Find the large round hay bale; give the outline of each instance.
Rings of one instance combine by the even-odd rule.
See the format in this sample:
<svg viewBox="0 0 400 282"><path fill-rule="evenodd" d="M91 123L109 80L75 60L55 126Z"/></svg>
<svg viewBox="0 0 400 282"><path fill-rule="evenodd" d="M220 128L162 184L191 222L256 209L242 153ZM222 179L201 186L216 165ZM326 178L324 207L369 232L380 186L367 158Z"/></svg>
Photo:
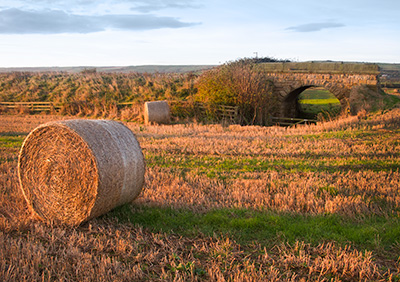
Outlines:
<svg viewBox="0 0 400 282"><path fill-rule="evenodd" d="M67 120L47 123L36 128L28 135L23 144L20 152L18 164L18 173L22 191L31 210L43 220L70 225L77 225L87 220L103 214L118 206L131 201L139 195L143 187L145 167L144 158L139 144L131 130L119 122L103 120Z"/></svg>
<svg viewBox="0 0 400 282"><path fill-rule="evenodd" d="M152 123L163 124L169 124L170 122L170 109L168 104L167 101L153 101L151 102L146 102L144 106L144 113L145 123L148 124Z"/></svg>

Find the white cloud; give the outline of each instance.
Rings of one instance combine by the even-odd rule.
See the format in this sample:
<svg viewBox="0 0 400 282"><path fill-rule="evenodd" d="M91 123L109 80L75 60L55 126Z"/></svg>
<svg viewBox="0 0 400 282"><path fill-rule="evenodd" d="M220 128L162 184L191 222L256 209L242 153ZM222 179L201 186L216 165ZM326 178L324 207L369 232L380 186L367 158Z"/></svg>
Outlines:
<svg viewBox="0 0 400 282"><path fill-rule="evenodd" d="M339 23L326 22L322 22L320 23L312 23L300 25L289 27L285 30L292 30L298 32L313 32L320 31L324 29L335 28L343 27L346 25Z"/></svg>
<svg viewBox="0 0 400 282"><path fill-rule="evenodd" d="M124 0L135 5L131 9L133 10L147 13L148 12L156 11L166 9L189 9L187 8L196 9L200 7L200 6L193 1L187 0L174 0L170 1L166 0L152 0L150 1Z"/></svg>
<svg viewBox="0 0 400 282"><path fill-rule="evenodd" d="M127 11L134 11L147 13L167 9L180 9L197 8L201 6L195 2L198 0L13 0L15 1L8 0L4 0L3 7L25 9L39 9L45 6L45 7L53 9L59 9L67 11L85 11L89 13L100 10L115 9L123 8Z"/></svg>
<svg viewBox="0 0 400 282"><path fill-rule="evenodd" d="M0 11L0 33L5 34L46 34L69 33L89 33L103 31L108 29L127 30L144 30L166 28L179 28L192 26L198 23L188 23L182 22L175 18L171 17L162 17L151 15L109 15L91 16L70 14L60 10L32 10L28 11L15 8Z"/></svg>

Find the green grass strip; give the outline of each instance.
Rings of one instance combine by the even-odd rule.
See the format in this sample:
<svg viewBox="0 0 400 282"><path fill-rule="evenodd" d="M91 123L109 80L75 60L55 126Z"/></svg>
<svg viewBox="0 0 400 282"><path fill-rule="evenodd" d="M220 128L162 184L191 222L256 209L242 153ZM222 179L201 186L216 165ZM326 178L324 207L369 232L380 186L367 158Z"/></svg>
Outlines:
<svg viewBox="0 0 400 282"><path fill-rule="evenodd" d="M306 154L302 156L294 157L287 157L279 159L271 159L259 157L253 157L249 158L245 157L227 156L205 156L183 155L172 155L167 157L148 153L145 155L147 167L155 167L170 168L182 171L197 171L200 175L205 175L211 178L220 177L233 177L238 174L249 172L265 172L269 171L290 172L322 172L353 171L369 170L377 172L382 171L395 171L400 169L400 165L397 159L386 160L378 159L371 159L345 158L337 159L336 156Z"/></svg>
<svg viewBox="0 0 400 282"><path fill-rule="evenodd" d="M335 99L300 99L299 102L301 104L306 104L319 105L334 104L338 105L340 104L339 100Z"/></svg>
<svg viewBox="0 0 400 282"><path fill-rule="evenodd" d="M270 211L260 211L244 209L219 209L204 213L197 213L189 210L158 207L150 207L125 205L112 211L106 217L116 217L119 221L132 223L149 229L154 232L164 232L177 234L190 237L196 236L200 233L210 236L216 235L228 236L236 240L240 243L245 244L255 241L268 246L279 241L293 243L297 241L302 241L316 245L322 242L334 241L342 245L350 244L359 248L378 251L389 250L400 243L400 219L395 217L389 218L374 216L362 219L351 219L336 215L305 215L286 213L278 213Z"/></svg>
<svg viewBox="0 0 400 282"><path fill-rule="evenodd" d="M17 148L21 147L24 140L25 136L0 136L0 147L11 148Z"/></svg>

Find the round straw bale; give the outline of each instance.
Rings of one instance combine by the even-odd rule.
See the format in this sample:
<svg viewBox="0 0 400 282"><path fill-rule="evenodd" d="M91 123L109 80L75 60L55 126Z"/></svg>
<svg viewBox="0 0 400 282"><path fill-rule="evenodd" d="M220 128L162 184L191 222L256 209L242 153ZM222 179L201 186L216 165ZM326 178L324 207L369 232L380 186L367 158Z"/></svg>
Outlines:
<svg viewBox="0 0 400 282"><path fill-rule="evenodd" d="M168 104L167 101L153 101L151 102L146 102L144 106L144 113L145 123L148 124L152 123L163 124L169 124L170 122L170 109Z"/></svg>
<svg viewBox="0 0 400 282"><path fill-rule="evenodd" d="M107 212L116 207L131 201L139 195L143 186L145 167L144 158L140 146L133 133L121 123L113 121L101 120L67 120L47 123L36 128L28 135L23 144L19 155L18 166L18 173L22 191L30 209L43 220L70 225L76 225Z"/></svg>

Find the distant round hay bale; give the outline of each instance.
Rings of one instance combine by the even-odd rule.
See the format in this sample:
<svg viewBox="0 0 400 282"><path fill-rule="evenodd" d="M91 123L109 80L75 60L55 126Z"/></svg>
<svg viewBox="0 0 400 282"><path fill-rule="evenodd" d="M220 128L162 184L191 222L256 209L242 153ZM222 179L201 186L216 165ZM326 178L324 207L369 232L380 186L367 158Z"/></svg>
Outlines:
<svg viewBox="0 0 400 282"><path fill-rule="evenodd" d="M153 101L151 102L146 102L144 106L144 113L145 123L148 124L152 123L163 124L169 124L170 122L170 109L168 103L165 101Z"/></svg>
<svg viewBox="0 0 400 282"><path fill-rule="evenodd" d="M18 171L21 188L28 205L34 213L44 220L69 225L76 225L107 212L116 207L131 201L137 197L141 191L144 181L145 164L141 148L133 133L121 123L113 121L101 120L67 120L47 123L36 128L28 135L23 144L19 155L18 166Z"/></svg>

